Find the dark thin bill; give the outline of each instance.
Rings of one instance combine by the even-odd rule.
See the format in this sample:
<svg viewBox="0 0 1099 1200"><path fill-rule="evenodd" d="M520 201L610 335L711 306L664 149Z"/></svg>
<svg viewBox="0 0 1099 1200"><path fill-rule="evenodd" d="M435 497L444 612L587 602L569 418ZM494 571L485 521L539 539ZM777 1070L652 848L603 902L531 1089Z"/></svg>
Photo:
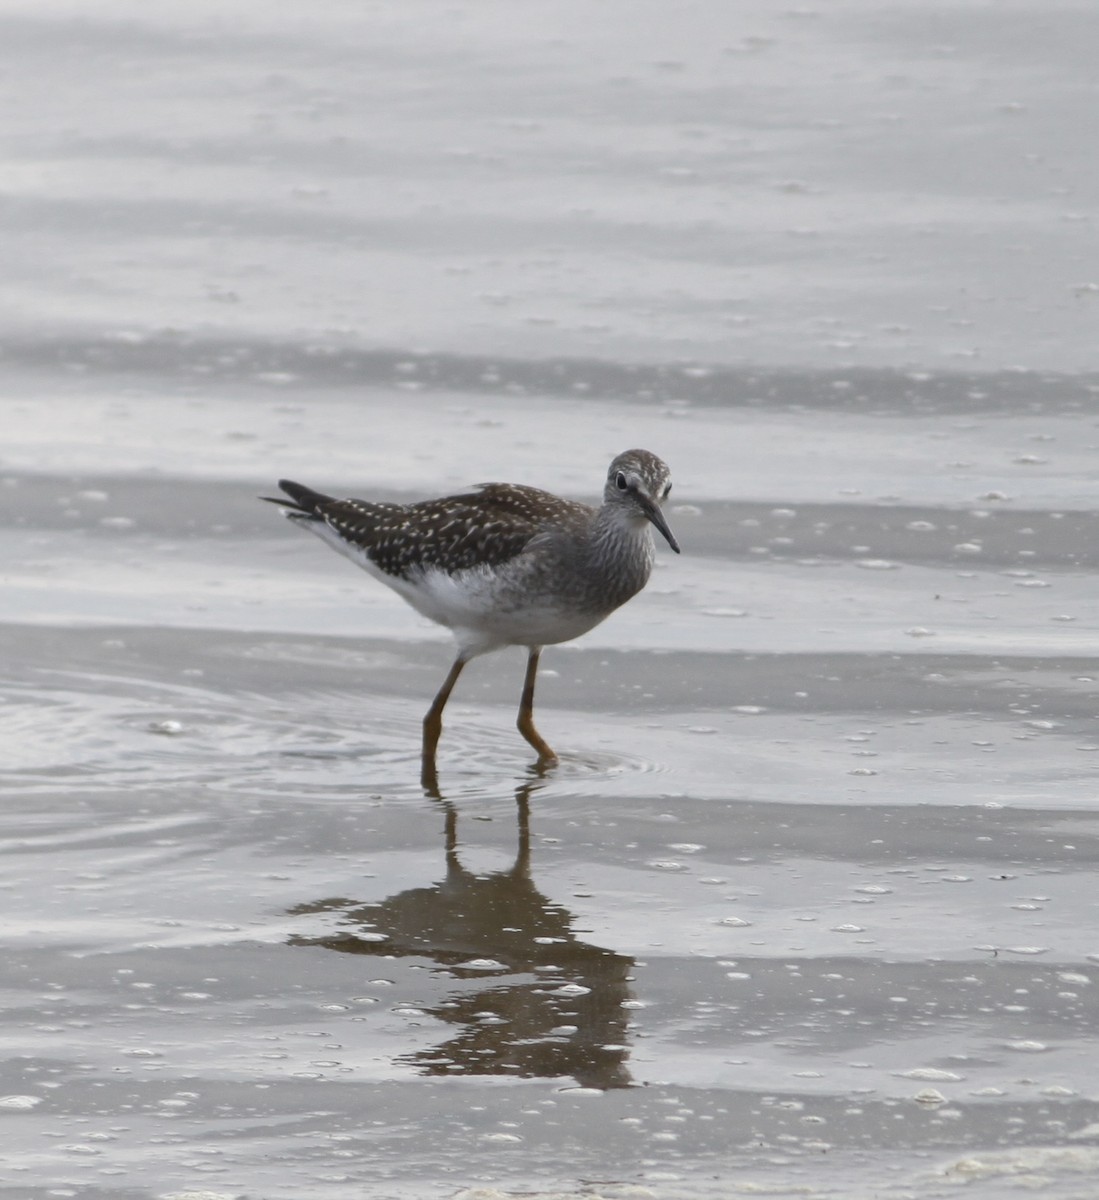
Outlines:
<svg viewBox="0 0 1099 1200"><path fill-rule="evenodd" d="M680 553L680 547L669 527L660 509L655 503L647 502L644 506L647 517L665 538L674 552Z"/></svg>

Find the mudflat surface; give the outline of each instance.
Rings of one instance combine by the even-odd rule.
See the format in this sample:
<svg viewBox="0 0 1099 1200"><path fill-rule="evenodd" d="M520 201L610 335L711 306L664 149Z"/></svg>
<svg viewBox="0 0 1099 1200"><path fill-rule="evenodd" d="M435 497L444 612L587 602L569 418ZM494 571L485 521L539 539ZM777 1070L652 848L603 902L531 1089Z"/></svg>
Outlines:
<svg viewBox="0 0 1099 1200"><path fill-rule="evenodd" d="M9 110L0 123L7 289L0 321L0 896L1 1195L17 1200L323 1200L551 1195L692 1200L753 1194L904 1200L1025 1195L1091 1200L1099 1161L1096 1075L1099 703L1096 285L1085 276L1096 172L1083 116L1094 111L1092 6L849 3L783 11L761 4L649 4L512 6L322 2L289 17L259 5L7 4L0 13ZM449 706L436 795L419 786L419 722L451 659L446 634L257 500L285 476L334 492L405 501L502 478L594 501L611 455L636 444L665 457L676 483L667 512L684 554L662 551L647 591L579 642L544 654L538 724L563 761L539 775L513 725L524 660L513 650L473 662Z"/></svg>

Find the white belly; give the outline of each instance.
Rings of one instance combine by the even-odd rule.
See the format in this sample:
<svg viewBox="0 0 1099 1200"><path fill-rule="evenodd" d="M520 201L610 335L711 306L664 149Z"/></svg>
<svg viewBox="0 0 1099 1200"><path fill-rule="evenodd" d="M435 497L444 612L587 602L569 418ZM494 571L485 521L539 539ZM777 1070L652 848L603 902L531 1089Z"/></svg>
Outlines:
<svg viewBox="0 0 1099 1200"><path fill-rule="evenodd" d="M602 614L580 613L557 606L524 599L517 601L512 593L500 588L491 572L471 570L455 577L440 571L426 572L415 586L400 580L389 582L391 586L422 614L452 630L462 649L472 656L508 645L538 646L555 644L576 638L587 632L602 620Z"/></svg>
<svg viewBox="0 0 1099 1200"><path fill-rule="evenodd" d="M516 597L515 589L502 584L498 575L490 569L473 569L454 575L438 570L429 570L410 581L381 572L364 551L346 541L326 523L308 523L309 530L404 599L422 615L452 631L463 653L471 657L508 645L538 646L555 644L577 638L598 624L606 614L583 613Z"/></svg>

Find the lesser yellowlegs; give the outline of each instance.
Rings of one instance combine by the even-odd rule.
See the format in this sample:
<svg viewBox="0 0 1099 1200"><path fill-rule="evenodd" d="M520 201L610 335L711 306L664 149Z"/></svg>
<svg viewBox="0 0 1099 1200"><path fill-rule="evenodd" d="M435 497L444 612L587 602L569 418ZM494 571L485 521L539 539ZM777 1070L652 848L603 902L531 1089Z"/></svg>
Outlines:
<svg viewBox="0 0 1099 1200"><path fill-rule="evenodd" d="M601 507L596 508L523 485L489 483L469 492L408 505L333 498L289 480L278 481L289 499L264 497L284 507L286 517L308 529L403 597L417 611L453 631L459 652L423 721L423 769L425 780L434 781L435 754L441 732L443 710L465 664L474 657L508 645L526 646L529 655L516 726L546 766L557 758L533 724L533 696L541 648L580 637L642 589L651 574L655 552L651 529L654 525L677 554L680 549L660 509L671 489L668 467L651 452L634 449L618 455L609 466Z"/></svg>

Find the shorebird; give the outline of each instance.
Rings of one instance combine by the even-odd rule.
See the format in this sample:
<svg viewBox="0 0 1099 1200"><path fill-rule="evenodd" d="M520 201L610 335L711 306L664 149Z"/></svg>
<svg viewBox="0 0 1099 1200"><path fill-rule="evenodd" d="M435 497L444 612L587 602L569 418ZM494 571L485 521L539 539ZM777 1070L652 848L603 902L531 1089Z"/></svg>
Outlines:
<svg viewBox="0 0 1099 1200"><path fill-rule="evenodd" d="M436 749L441 735L443 710L463 669L472 658L508 645L526 646L528 655L517 721L518 730L537 753L539 766L552 765L558 758L533 725L535 679L542 647L579 638L641 590L649 579L656 554L651 530L654 526L677 554L681 550L660 509L672 489L666 463L647 450L633 449L621 453L609 464L601 507L592 507L523 485L490 482L468 492L406 505L353 499L337 499L286 479L278 483L288 498L262 497L282 506L288 519L312 532L404 598L416 611L451 630L457 642L457 654L423 721L422 760L424 781L434 783Z"/></svg>

